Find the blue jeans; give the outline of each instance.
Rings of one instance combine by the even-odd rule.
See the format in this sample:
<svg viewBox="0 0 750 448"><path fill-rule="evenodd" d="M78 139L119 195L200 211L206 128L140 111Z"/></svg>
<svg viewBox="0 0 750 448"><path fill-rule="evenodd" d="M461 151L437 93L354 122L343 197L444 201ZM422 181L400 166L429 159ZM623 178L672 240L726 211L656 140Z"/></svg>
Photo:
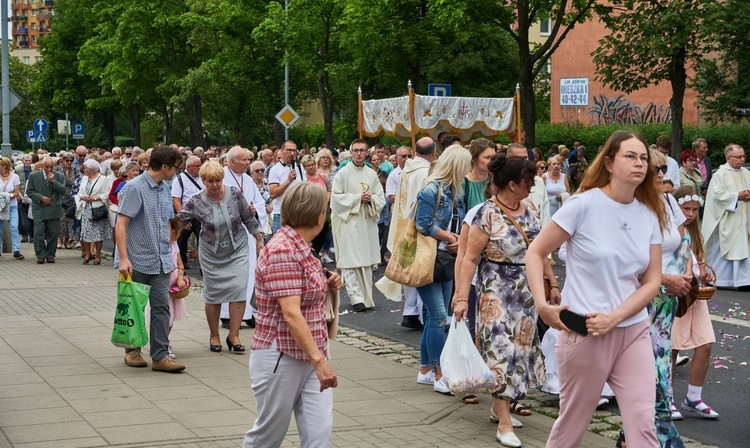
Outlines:
<svg viewBox="0 0 750 448"><path fill-rule="evenodd" d="M431 366L439 364L441 355L445 342L445 328L447 320L447 311L450 302L453 280L446 282L429 284L416 288L423 303L424 327L421 339L420 349L421 353L421 366Z"/></svg>
<svg viewBox="0 0 750 448"><path fill-rule="evenodd" d="M13 252L17 252L20 251L20 241L19 226L18 205L8 205L10 214L8 220L10 229L12 248ZM2 251L3 241L2 234L5 224L5 220L0 220L0 254Z"/></svg>
<svg viewBox="0 0 750 448"><path fill-rule="evenodd" d="M280 218L280 214L274 214L273 217L273 233L274 233L281 227Z"/></svg>

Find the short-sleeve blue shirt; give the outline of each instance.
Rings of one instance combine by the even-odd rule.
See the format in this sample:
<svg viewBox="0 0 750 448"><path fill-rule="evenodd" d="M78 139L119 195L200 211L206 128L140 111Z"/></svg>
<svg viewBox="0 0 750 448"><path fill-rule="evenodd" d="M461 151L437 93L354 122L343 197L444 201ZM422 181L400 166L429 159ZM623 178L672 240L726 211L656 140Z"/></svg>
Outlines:
<svg viewBox="0 0 750 448"><path fill-rule="evenodd" d="M126 245L128 258L135 271L150 275L171 273L174 269L170 241L170 233L168 220L174 215L169 184L165 181L156 184L147 171L126 184L120 192L118 213L131 218L126 230ZM118 257L115 268L119 265Z"/></svg>

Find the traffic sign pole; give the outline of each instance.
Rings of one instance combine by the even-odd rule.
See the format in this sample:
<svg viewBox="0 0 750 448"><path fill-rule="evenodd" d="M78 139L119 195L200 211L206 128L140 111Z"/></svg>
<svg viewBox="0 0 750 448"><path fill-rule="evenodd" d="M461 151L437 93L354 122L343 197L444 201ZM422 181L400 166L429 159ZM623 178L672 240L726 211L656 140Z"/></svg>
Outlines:
<svg viewBox="0 0 750 448"><path fill-rule="evenodd" d="M2 0L0 3L1 14L0 12L0 31L2 34L2 65L1 69L2 91L2 143L0 146L0 153L6 157L11 157L10 130L10 98L9 75L9 57L8 18L9 0Z"/></svg>

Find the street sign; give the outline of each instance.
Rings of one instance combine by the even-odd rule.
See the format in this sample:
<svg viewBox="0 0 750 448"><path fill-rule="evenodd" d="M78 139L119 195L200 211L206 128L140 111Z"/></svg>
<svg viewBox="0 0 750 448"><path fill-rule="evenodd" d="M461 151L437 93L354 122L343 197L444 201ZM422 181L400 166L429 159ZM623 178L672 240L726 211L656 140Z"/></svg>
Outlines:
<svg viewBox="0 0 750 448"><path fill-rule="evenodd" d="M84 123L73 122L72 125L72 138L76 140L80 140L84 139L84 134L85 128Z"/></svg>
<svg viewBox="0 0 750 448"><path fill-rule="evenodd" d="M295 110L291 106L287 105L279 111L275 117L278 121L282 123L287 129L291 127L299 118L299 116Z"/></svg>
<svg viewBox="0 0 750 448"><path fill-rule="evenodd" d="M10 93L10 111L12 111L16 106L20 104L21 100L15 92L11 89L9 89ZM0 89L0 105L2 105L2 89Z"/></svg>
<svg viewBox="0 0 750 448"><path fill-rule="evenodd" d="M35 133L34 142L37 143L42 143L47 141L47 136L46 132L37 132Z"/></svg>
<svg viewBox="0 0 750 448"><path fill-rule="evenodd" d="M429 83L428 86L428 96L436 96L451 97L451 84L439 84Z"/></svg>
<svg viewBox="0 0 750 448"><path fill-rule="evenodd" d="M58 135L70 135L70 121L62 120L57 120L57 131Z"/></svg>
<svg viewBox="0 0 750 448"><path fill-rule="evenodd" d="M27 130L26 133L26 137L28 142L33 143L35 143L35 136L36 134L34 130Z"/></svg>
<svg viewBox="0 0 750 448"><path fill-rule="evenodd" d="M48 123L45 119L41 118L37 118L33 123L33 129L38 132L46 132L48 128Z"/></svg>

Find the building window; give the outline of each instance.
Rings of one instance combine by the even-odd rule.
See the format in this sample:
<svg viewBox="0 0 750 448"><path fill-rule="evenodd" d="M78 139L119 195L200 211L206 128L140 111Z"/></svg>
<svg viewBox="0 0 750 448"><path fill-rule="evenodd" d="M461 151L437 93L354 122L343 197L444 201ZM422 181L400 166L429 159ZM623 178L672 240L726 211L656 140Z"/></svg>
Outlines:
<svg viewBox="0 0 750 448"><path fill-rule="evenodd" d="M543 36L548 36L551 34L551 30L553 25L551 17L540 21L540 35Z"/></svg>
<svg viewBox="0 0 750 448"><path fill-rule="evenodd" d="M36 43L37 41L37 36L35 35L33 36L32 37L32 41Z"/></svg>
<svg viewBox="0 0 750 448"><path fill-rule="evenodd" d="M31 15L34 16L38 15L37 14L37 10L36 9L32 9L31 11Z"/></svg>
<svg viewBox="0 0 750 448"><path fill-rule="evenodd" d="M24 64L29 65L30 65L30 57L28 56L24 56L23 59Z"/></svg>
<svg viewBox="0 0 750 448"><path fill-rule="evenodd" d="M35 56L35 62L39 62L41 60L41 56Z"/></svg>
<svg viewBox="0 0 750 448"><path fill-rule="evenodd" d="M37 28L37 23L32 23L31 25L31 29L34 30L38 29Z"/></svg>

